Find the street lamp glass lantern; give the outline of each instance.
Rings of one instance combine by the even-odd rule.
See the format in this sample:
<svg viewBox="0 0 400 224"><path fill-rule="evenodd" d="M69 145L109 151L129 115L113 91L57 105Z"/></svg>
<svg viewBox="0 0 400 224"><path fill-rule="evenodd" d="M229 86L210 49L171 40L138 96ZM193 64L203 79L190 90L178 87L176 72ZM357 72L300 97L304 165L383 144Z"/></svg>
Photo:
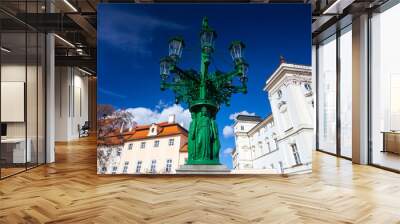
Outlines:
<svg viewBox="0 0 400 224"><path fill-rule="evenodd" d="M230 46L229 49L233 60L235 61L242 60L243 58L243 53L245 46L241 41L233 41Z"/></svg>
<svg viewBox="0 0 400 224"><path fill-rule="evenodd" d="M217 36L215 31L210 28L204 28L201 32L200 34L201 46L204 50L204 48L209 48L213 49L216 37Z"/></svg>
<svg viewBox="0 0 400 224"><path fill-rule="evenodd" d="M160 60L160 74L163 81L164 79L164 81L168 78L170 71L169 69L170 65L170 59L166 57L165 57Z"/></svg>
<svg viewBox="0 0 400 224"><path fill-rule="evenodd" d="M182 52L184 47L184 43L183 38L179 37L173 37L169 42L169 56L174 59L178 59L181 58Z"/></svg>
<svg viewBox="0 0 400 224"><path fill-rule="evenodd" d="M243 62L245 63L243 63L239 66L241 66L241 80L247 80L248 72L248 67L249 67L247 63Z"/></svg>

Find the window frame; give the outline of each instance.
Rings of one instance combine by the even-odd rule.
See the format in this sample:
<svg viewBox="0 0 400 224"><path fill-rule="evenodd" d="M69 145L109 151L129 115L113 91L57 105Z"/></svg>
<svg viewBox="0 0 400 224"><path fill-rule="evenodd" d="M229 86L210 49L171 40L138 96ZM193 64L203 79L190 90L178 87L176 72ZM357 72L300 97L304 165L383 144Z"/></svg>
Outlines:
<svg viewBox="0 0 400 224"><path fill-rule="evenodd" d="M172 172L172 159L167 159L166 163L166 167L165 171L168 173Z"/></svg>
<svg viewBox="0 0 400 224"><path fill-rule="evenodd" d="M153 146L154 148L158 148L160 143L160 140L155 140Z"/></svg>
<svg viewBox="0 0 400 224"><path fill-rule="evenodd" d="M142 172L141 171L142 165L143 163L140 159L138 162L137 160L135 172L138 173Z"/></svg>

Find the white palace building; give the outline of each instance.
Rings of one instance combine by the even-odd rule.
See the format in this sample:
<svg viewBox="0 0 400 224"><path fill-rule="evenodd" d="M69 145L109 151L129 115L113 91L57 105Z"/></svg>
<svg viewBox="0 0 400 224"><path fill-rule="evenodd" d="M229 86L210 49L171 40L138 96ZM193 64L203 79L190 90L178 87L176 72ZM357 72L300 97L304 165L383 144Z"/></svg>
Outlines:
<svg viewBox="0 0 400 224"><path fill-rule="evenodd" d="M313 94L311 86L312 79L311 72L311 67L307 66L286 63L282 57L281 62L277 69L266 82L264 89L268 94L268 98L271 105L272 114L263 120L259 116L238 115L234 126L235 142L236 146L232 153L234 173L245 173L252 170L272 170L273 173L301 173L311 171L312 153L314 142L314 103Z"/></svg>

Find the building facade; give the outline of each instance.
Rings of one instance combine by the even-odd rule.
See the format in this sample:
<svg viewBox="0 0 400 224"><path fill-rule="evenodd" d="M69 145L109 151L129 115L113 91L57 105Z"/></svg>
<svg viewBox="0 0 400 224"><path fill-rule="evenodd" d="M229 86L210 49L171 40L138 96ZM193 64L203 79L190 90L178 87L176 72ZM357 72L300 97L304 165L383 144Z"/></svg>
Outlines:
<svg viewBox="0 0 400 224"><path fill-rule="evenodd" d="M282 61L277 69L266 82L264 90L268 93L268 98L271 105L272 114L263 120L256 116L239 115L235 120L234 128L236 147L232 154L233 159L234 169L239 170L263 170L267 169L277 173L294 173L311 171L312 153L314 146L314 103L313 94L311 86L311 68L307 66L291 64Z"/></svg>
<svg viewBox="0 0 400 224"><path fill-rule="evenodd" d="M237 120L233 126L234 131L235 135L235 140L236 146L234 150L232 151L233 167L234 170L238 170L249 169L253 168L253 163L252 158L253 158L251 150L250 138L248 134L249 131L263 120L258 116L238 115Z"/></svg>
<svg viewBox="0 0 400 224"><path fill-rule="evenodd" d="M154 123L150 125L138 126L131 130L125 131L120 134L114 134L106 137L99 143L98 150L98 173L103 174L163 174L174 173L179 166L184 164L188 157L187 146L187 138L188 134L187 130L175 122L174 118L170 118L168 122ZM103 154L105 159L100 159Z"/></svg>

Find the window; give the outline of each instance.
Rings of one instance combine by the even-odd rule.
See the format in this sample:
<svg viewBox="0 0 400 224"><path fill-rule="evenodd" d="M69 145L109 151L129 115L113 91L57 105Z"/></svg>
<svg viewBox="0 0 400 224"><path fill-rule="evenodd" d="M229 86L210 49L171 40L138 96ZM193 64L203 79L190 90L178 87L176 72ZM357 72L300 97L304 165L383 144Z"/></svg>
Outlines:
<svg viewBox="0 0 400 224"><path fill-rule="evenodd" d="M131 142L128 146L128 150L132 150L133 146L133 144Z"/></svg>
<svg viewBox="0 0 400 224"><path fill-rule="evenodd" d="M151 173L155 173L156 171L156 160L152 160L150 170Z"/></svg>
<svg viewBox="0 0 400 224"><path fill-rule="evenodd" d="M275 145L275 149L276 149L280 148L278 146L278 142L277 138L274 139Z"/></svg>
<svg viewBox="0 0 400 224"><path fill-rule="evenodd" d="M152 129L151 127L151 132L153 133L155 129L154 126Z"/></svg>
<svg viewBox="0 0 400 224"><path fill-rule="evenodd" d="M121 154L121 150L120 148L117 152L117 156L120 156Z"/></svg>
<svg viewBox="0 0 400 224"><path fill-rule="evenodd" d="M242 131L244 130L244 126L243 125L240 127Z"/></svg>
<svg viewBox="0 0 400 224"><path fill-rule="evenodd" d="M146 145L146 142L141 142L141 147L139 148L144 149Z"/></svg>
<svg viewBox="0 0 400 224"><path fill-rule="evenodd" d="M282 92L283 91L279 90L277 92L278 99L281 99L282 97Z"/></svg>
<svg viewBox="0 0 400 224"><path fill-rule="evenodd" d="M107 167L102 167L102 171L105 172L107 171Z"/></svg>
<svg viewBox="0 0 400 224"><path fill-rule="evenodd" d="M127 173L128 167L129 166L124 166L123 171L123 173Z"/></svg>
<svg viewBox="0 0 400 224"><path fill-rule="evenodd" d="M283 162L281 161L279 161L279 165L281 173L285 173L284 172Z"/></svg>
<svg viewBox="0 0 400 224"><path fill-rule="evenodd" d="M1 145L0 180L6 176L34 167L45 162L45 127L45 100L44 95L46 78L45 73L46 69L43 65L47 54L44 50L45 42L45 34L34 28L29 28L26 26L13 25L13 29L7 29L6 26L0 28L1 38L0 62L1 70L1 83L0 87L1 93L0 105L1 121L1 127L8 126L9 132L12 130L25 140L20 142L16 147L24 156L16 158L11 154L10 161L6 161L4 155L6 148L3 143ZM20 11L19 15L22 16L28 13L37 13L42 12L41 7L42 3L29 1L29 3L20 1L16 7L21 9L27 7L28 11L24 12ZM16 1L6 1L0 0L0 9L7 5L11 6ZM7 16L3 16L3 12L1 12L2 21L9 20ZM11 167L3 166L7 163L10 163ZM13 124L7 122L18 121L18 123ZM74 96L78 96L78 90ZM26 158L27 152L30 158ZM75 111L79 111L78 106ZM8 100L3 101L4 97Z"/></svg>
<svg viewBox="0 0 400 224"><path fill-rule="evenodd" d="M136 169L136 173L140 173L142 164L142 161L138 161L137 164Z"/></svg>
<svg viewBox="0 0 400 224"><path fill-rule="evenodd" d="M305 83L304 86L304 87L307 91L311 91L311 85L309 83Z"/></svg>
<svg viewBox="0 0 400 224"><path fill-rule="evenodd" d="M116 172L118 168L119 167L115 166L112 168L112 174L116 174Z"/></svg>
<svg viewBox="0 0 400 224"><path fill-rule="evenodd" d="M174 144L174 139L169 139L169 146L173 146Z"/></svg>
<svg viewBox="0 0 400 224"><path fill-rule="evenodd" d="M125 161L125 166L128 166L129 165L129 161Z"/></svg>
<svg viewBox="0 0 400 224"><path fill-rule="evenodd" d="M292 144L291 146L292 148L293 154L295 161L296 165L300 165L301 163L300 156L298 151L297 146L296 144Z"/></svg>
<svg viewBox="0 0 400 224"><path fill-rule="evenodd" d="M263 146L261 141L259 141L258 144L259 152L260 154L264 154L263 150Z"/></svg>
<svg viewBox="0 0 400 224"><path fill-rule="evenodd" d="M169 172L167 173L171 172L172 168L172 159L168 159L166 162L166 172Z"/></svg>
<svg viewBox="0 0 400 224"><path fill-rule="evenodd" d="M154 147L159 147L159 142L161 141L157 140L155 141L154 142Z"/></svg>
<svg viewBox="0 0 400 224"><path fill-rule="evenodd" d="M340 108L339 106L340 114L340 144L341 142L340 150L340 154L347 157L352 158L352 34L351 25L341 31L340 42L339 46L340 48L339 52L340 58L340 77L339 81L340 89L339 93L340 95Z"/></svg>
<svg viewBox="0 0 400 224"><path fill-rule="evenodd" d="M269 140L267 143L268 152L271 152L271 148Z"/></svg>
<svg viewBox="0 0 400 224"><path fill-rule="evenodd" d="M318 117L318 149L336 154L336 128L337 126L336 121L337 117L336 112L337 108L336 103L337 91L337 69L336 61L337 54L336 35L334 35L321 43L320 44L318 50L318 85L319 93L317 105Z"/></svg>
<svg viewBox="0 0 400 224"><path fill-rule="evenodd" d="M370 119L371 147L371 152L370 156L372 164L374 164L400 171L400 131L400 70L399 56L400 46L400 33L398 29L400 18L400 4L397 4L381 13L373 14L371 21L371 66L372 68L370 81L371 91L370 103L371 107Z"/></svg>

